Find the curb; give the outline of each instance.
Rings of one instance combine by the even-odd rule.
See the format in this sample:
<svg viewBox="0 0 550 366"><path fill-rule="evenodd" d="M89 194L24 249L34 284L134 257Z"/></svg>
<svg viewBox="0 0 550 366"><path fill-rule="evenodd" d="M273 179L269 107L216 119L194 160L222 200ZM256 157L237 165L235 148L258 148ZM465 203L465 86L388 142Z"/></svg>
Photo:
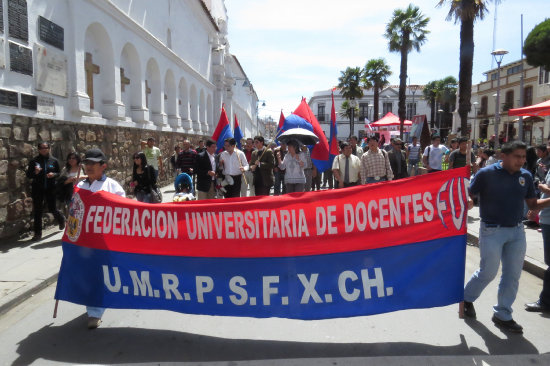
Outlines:
<svg viewBox="0 0 550 366"><path fill-rule="evenodd" d="M1 305L0 306L0 317L6 313L28 299L30 297L44 289L57 281L58 273L57 273L44 280L34 286L24 290L19 294L9 301Z"/></svg>

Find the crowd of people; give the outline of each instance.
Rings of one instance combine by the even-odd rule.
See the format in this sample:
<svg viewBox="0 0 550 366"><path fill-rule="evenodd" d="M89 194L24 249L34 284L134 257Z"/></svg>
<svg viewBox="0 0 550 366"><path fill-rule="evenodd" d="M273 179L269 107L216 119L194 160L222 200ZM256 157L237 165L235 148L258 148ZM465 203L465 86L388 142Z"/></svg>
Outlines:
<svg viewBox="0 0 550 366"><path fill-rule="evenodd" d="M422 149L415 137L407 145L399 138L392 138L388 145L373 135L361 143L355 135L339 144L339 152L329 169L320 173L312 162L308 147L293 139L279 145L266 145L263 136L245 139L243 150L238 149L234 137L224 140L223 151L217 153L217 142L211 139L201 140L195 149L188 139L174 147L174 153L169 159L174 176L188 175L193 183L197 199L230 198L244 196L263 196L325 189L336 189L400 179L419 174L464 167L470 162L472 177L470 197L479 201L481 222L480 235L481 265L465 286L465 316L476 317L473 303L496 275L501 260L503 265L498 301L494 308L493 323L512 332L522 332L522 327L512 319L512 304L516 296L525 250L525 235L522 224L531 221L539 225L543 236L546 263L550 264L550 152L546 144L528 148L523 142L506 143L499 152L478 144L468 160L468 138L450 139L448 146L443 145L439 136L433 135L429 146ZM67 154L65 166L61 169L58 160L51 156L49 143L41 141L38 145L38 155L30 160L26 174L31 181L34 223L34 240L41 239L44 202L57 221L60 229L64 229L66 212L75 186L93 191L104 190L126 197L126 192L118 182L106 176L107 158L100 149L89 149L82 158L75 152ZM153 203L159 174L163 172L163 157L153 138L141 142L141 151L133 153L133 166L129 192L140 202ZM550 272L547 268L539 300L525 305L528 311L550 311ZM88 328L93 329L99 326L104 309L88 307ZM61 202L62 210L57 209L57 201Z"/></svg>

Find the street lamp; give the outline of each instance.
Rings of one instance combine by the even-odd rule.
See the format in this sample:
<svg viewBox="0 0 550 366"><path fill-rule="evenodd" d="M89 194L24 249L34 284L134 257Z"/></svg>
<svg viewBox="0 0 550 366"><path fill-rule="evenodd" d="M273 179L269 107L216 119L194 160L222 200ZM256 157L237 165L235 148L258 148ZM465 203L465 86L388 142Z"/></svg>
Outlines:
<svg viewBox="0 0 550 366"><path fill-rule="evenodd" d="M351 109L350 129L350 132L349 137L350 139L353 134L354 136L354 111L357 103L355 99L350 99L349 104L349 105Z"/></svg>
<svg viewBox="0 0 550 366"><path fill-rule="evenodd" d="M498 131L500 120L500 67L503 57L509 52L502 49L498 49L491 52L497 64L497 87L495 111L495 116L494 134L495 136L494 147L496 150L499 146L499 135Z"/></svg>
<svg viewBox="0 0 550 366"><path fill-rule="evenodd" d="M472 129L473 134L472 139L474 141L474 145L476 140L475 137L476 131L477 113L477 105L479 104L477 101L473 103L474 111L474 119Z"/></svg>
<svg viewBox="0 0 550 366"><path fill-rule="evenodd" d="M260 102L262 108L266 107L266 101L264 100L259 100L257 101L256 112L256 126L257 130L256 135L260 135L259 130L259 120L258 113L259 115Z"/></svg>
<svg viewBox="0 0 550 366"><path fill-rule="evenodd" d="M445 111L441 109L438 109L439 122L438 123L438 133L441 138L441 127L442 113Z"/></svg>

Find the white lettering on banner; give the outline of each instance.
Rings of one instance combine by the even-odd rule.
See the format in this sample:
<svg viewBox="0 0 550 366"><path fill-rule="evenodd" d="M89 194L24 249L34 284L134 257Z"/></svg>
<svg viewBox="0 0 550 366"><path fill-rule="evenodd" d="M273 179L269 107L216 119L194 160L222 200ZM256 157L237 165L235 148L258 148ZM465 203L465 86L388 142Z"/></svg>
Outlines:
<svg viewBox="0 0 550 366"><path fill-rule="evenodd" d="M384 278L382 268L378 267L361 269L357 271L347 270L335 275L337 278L332 279L327 276L321 282L319 273L299 273L294 277L284 274L285 280L289 282L285 288L290 294L280 293L279 285L281 276L277 275L262 276L255 278L258 293L253 296L247 288L248 282L243 276L237 275L227 278L216 278L206 275L200 275L192 276L195 287L196 299L192 300L189 289L180 288L181 282L190 283L180 278L177 274L167 273L156 274L152 271L145 271L127 270L131 281L131 287L124 283L129 277L121 275L119 267L115 266L102 265L103 280L106 291L137 297L159 298L162 290L162 300L180 301L195 301L199 304L206 304L214 301L218 304L231 304L237 306L256 306L258 297L262 299L262 306L287 305L291 303L289 294L296 297L295 305L298 300L300 305L332 303L339 297L347 302L360 301L369 301L393 295L393 287L384 287ZM337 288L326 288L328 283L337 283ZM227 285L217 286L220 281L227 281ZM298 288L300 285L304 289L300 295ZM292 280L296 282L296 286L291 285ZM319 288L323 288L325 292L320 293ZM153 284L157 284L158 288L154 288ZM375 296L372 291L376 289Z"/></svg>
<svg viewBox="0 0 550 366"><path fill-rule="evenodd" d="M183 213L184 219L178 222L178 211L171 207L167 209L139 208L130 209L122 207L93 205L89 207L84 223L85 232L97 234L167 239L178 239L180 226L184 231L183 238L191 240L240 240L263 239L292 239L307 238L313 235L320 237L348 233L382 230L409 225L421 224L439 218L446 229L444 217L448 217L458 231L462 228L466 210L464 195L467 180L460 178L444 183L435 197L431 192L418 192L407 195L344 203L338 205L314 206L314 216L307 217L305 208L295 209L282 208L269 210L251 210L214 212L210 211L198 212L188 210Z"/></svg>
<svg viewBox="0 0 550 366"><path fill-rule="evenodd" d="M85 221L85 231L90 233L90 224L92 224L92 232L98 234L108 234L120 236L136 236L148 238L174 239L178 239L178 221L177 212L164 210L134 209L132 214L131 209L126 208L107 206L91 206Z"/></svg>

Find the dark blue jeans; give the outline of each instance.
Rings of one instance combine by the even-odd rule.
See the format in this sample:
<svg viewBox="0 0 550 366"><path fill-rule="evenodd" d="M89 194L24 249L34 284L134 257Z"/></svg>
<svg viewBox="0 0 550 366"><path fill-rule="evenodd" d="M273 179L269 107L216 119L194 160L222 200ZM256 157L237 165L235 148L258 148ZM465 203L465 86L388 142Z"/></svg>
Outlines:
<svg viewBox="0 0 550 366"><path fill-rule="evenodd" d="M541 304L547 307L550 307L550 225L546 224L540 224L542 231L543 242L544 248L544 259L545 263L548 267L545 271L543 281L543 288L540 297Z"/></svg>

